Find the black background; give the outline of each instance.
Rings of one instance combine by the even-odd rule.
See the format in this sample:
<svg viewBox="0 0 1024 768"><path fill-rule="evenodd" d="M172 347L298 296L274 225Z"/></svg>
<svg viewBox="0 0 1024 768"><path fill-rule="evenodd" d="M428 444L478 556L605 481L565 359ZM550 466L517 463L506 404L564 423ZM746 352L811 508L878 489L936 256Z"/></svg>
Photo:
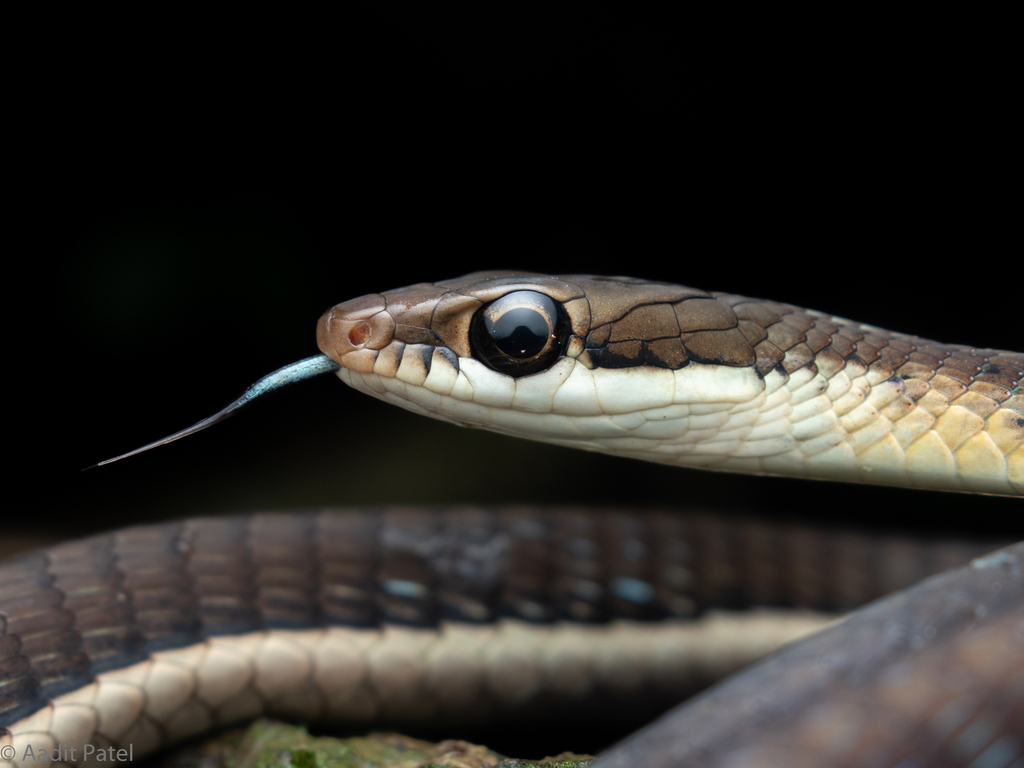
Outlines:
<svg viewBox="0 0 1024 768"><path fill-rule="evenodd" d="M1019 500L709 474L581 453L457 428L394 410L322 376L205 433L111 466L82 473L82 468L186 426L217 409L262 374L315 352L314 324L328 306L364 293L491 268L626 274L775 299L945 341L1020 350L1020 232L1007 188L1011 129L1003 63L997 51L881 37L786 43L744 39L640 12L496 22L396 11L388 18L311 20L293 31L262 18L258 34L244 25L130 37L66 50L54 42L19 96L17 150L8 293L8 425L10 505L3 514L8 547L184 515L342 505L500 502L662 505L721 509L832 524L892 525L1020 537Z"/></svg>

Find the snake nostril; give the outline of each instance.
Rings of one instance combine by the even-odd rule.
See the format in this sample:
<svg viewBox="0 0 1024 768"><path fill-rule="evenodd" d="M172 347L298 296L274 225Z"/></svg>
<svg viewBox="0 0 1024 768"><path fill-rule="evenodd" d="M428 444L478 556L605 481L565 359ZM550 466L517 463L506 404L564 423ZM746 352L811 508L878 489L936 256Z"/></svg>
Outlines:
<svg viewBox="0 0 1024 768"><path fill-rule="evenodd" d="M372 329L369 321L362 321L352 327L348 334L348 341L354 346L362 346L370 337Z"/></svg>

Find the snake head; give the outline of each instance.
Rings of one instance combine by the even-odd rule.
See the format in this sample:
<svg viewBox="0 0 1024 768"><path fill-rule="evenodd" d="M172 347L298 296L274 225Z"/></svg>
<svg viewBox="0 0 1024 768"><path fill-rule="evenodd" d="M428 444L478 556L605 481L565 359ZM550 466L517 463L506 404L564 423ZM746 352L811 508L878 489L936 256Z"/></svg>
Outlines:
<svg viewBox="0 0 1024 768"><path fill-rule="evenodd" d="M708 293L688 287L622 277L550 276L531 273L487 272L373 294L339 304L322 315L316 332L320 351L342 366L336 374L353 388L413 411L451 422L595 450L610 450L608 441L623 439L636 443L641 436L623 424L646 410L664 432L666 418L685 432L689 406L711 402L731 405L752 400L765 386L756 366L757 356L730 308Z"/></svg>
<svg viewBox="0 0 1024 768"><path fill-rule="evenodd" d="M595 450L606 450L634 426L639 412L653 410L655 420L674 422L673 435L686 431L690 404L750 402L764 387L754 350L731 308L706 292L681 286L622 277L556 276L507 271L475 273L451 280L419 284L349 300L330 309L320 319L316 337L323 355L296 362L265 376L217 413L179 432L97 465L107 464L196 433L231 416L258 397L309 377L332 371L354 388L419 413L455 423ZM632 432L626 441L634 444L641 433Z"/></svg>
<svg viewBox="0 0 1024 768"><path fill-rule="evenodd" d="M1016 495L1024 493L1024 435L1020 393L1024 359L1019 353L946 345L783 304L633 278L503 272L484 272L360 297L335 306L320 318L316 338L323 353L265 376L221 411L189 428L119 458L187 436L229 416L258 396L311 376L332 372L355 389L409 410L446 421L557 444L671 464L737 472L784 475Z"/></svg>

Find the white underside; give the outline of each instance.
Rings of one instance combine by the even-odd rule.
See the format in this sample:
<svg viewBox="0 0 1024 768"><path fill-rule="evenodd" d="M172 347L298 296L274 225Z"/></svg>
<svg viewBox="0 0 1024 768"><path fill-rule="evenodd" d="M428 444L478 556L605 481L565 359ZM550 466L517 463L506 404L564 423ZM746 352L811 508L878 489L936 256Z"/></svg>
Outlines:
<svg viewBox="0 0 1024 768"><path fill-rule="evenodd" d="M752 368L692 364L676 371L661 368L591 369L571 358L564 358L546 372L516 380L491 370L473 359L460 359L458 372L442 355L434 353L428 374L415 355L405 355L395 377L341 368L336 375L353 388L421 415L560 445L659 462L715 470L1008 494L1024 494L1024 443L1007 454L999 443L998 412L988 425L944 398L913 403L902 379L873 380L872 371L852 364L829 379L803 368L788 377L773 370L762 380ZM1017 414L1004 408L1008 425Z"/></svg>
<svg viewBox="0 0 1024 768"><path fill-rule="evenodd" d="M0 768L14 768L37 762L39 753L60 750L64 761L80 763L87 744L95 751L130 747L136 759L166 744L267 713L308 721L364 722L463 719L538 702L578 700L597 690L613 695L649 690L684 693L700 687L766 654L786 642L824 627L832 617L804 612L762 610L742 613L714 612L695 622L536 625L512 620L490 625L448 624L437 630L388 626L382 629L329 628L299 631L270 630L245 635L218 637L184 649L154 653L145 663L99 675L95 683L58 698L12 727L12 733L0 736L0 757L13 748L13 759L0 759Z"/></svg>

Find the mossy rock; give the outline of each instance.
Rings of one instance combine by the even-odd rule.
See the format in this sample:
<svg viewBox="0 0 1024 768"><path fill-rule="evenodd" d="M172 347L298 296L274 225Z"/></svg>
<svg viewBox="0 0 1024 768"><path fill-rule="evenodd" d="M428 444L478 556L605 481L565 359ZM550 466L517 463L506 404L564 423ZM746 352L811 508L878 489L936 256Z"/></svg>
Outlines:
<svg viewBox="0 0 1024 768"><path fill-rule="evenodd" d="M535 768L585 768L593 763L593 757L566 754L538 761L506 758L482 746L451 740L435 744L393 733L374 733L364 736L346 738L314 737L304 728L264 719L257 721L246 729L229 732L204 743L184 748L159 760L160 768Z"/></svg>

